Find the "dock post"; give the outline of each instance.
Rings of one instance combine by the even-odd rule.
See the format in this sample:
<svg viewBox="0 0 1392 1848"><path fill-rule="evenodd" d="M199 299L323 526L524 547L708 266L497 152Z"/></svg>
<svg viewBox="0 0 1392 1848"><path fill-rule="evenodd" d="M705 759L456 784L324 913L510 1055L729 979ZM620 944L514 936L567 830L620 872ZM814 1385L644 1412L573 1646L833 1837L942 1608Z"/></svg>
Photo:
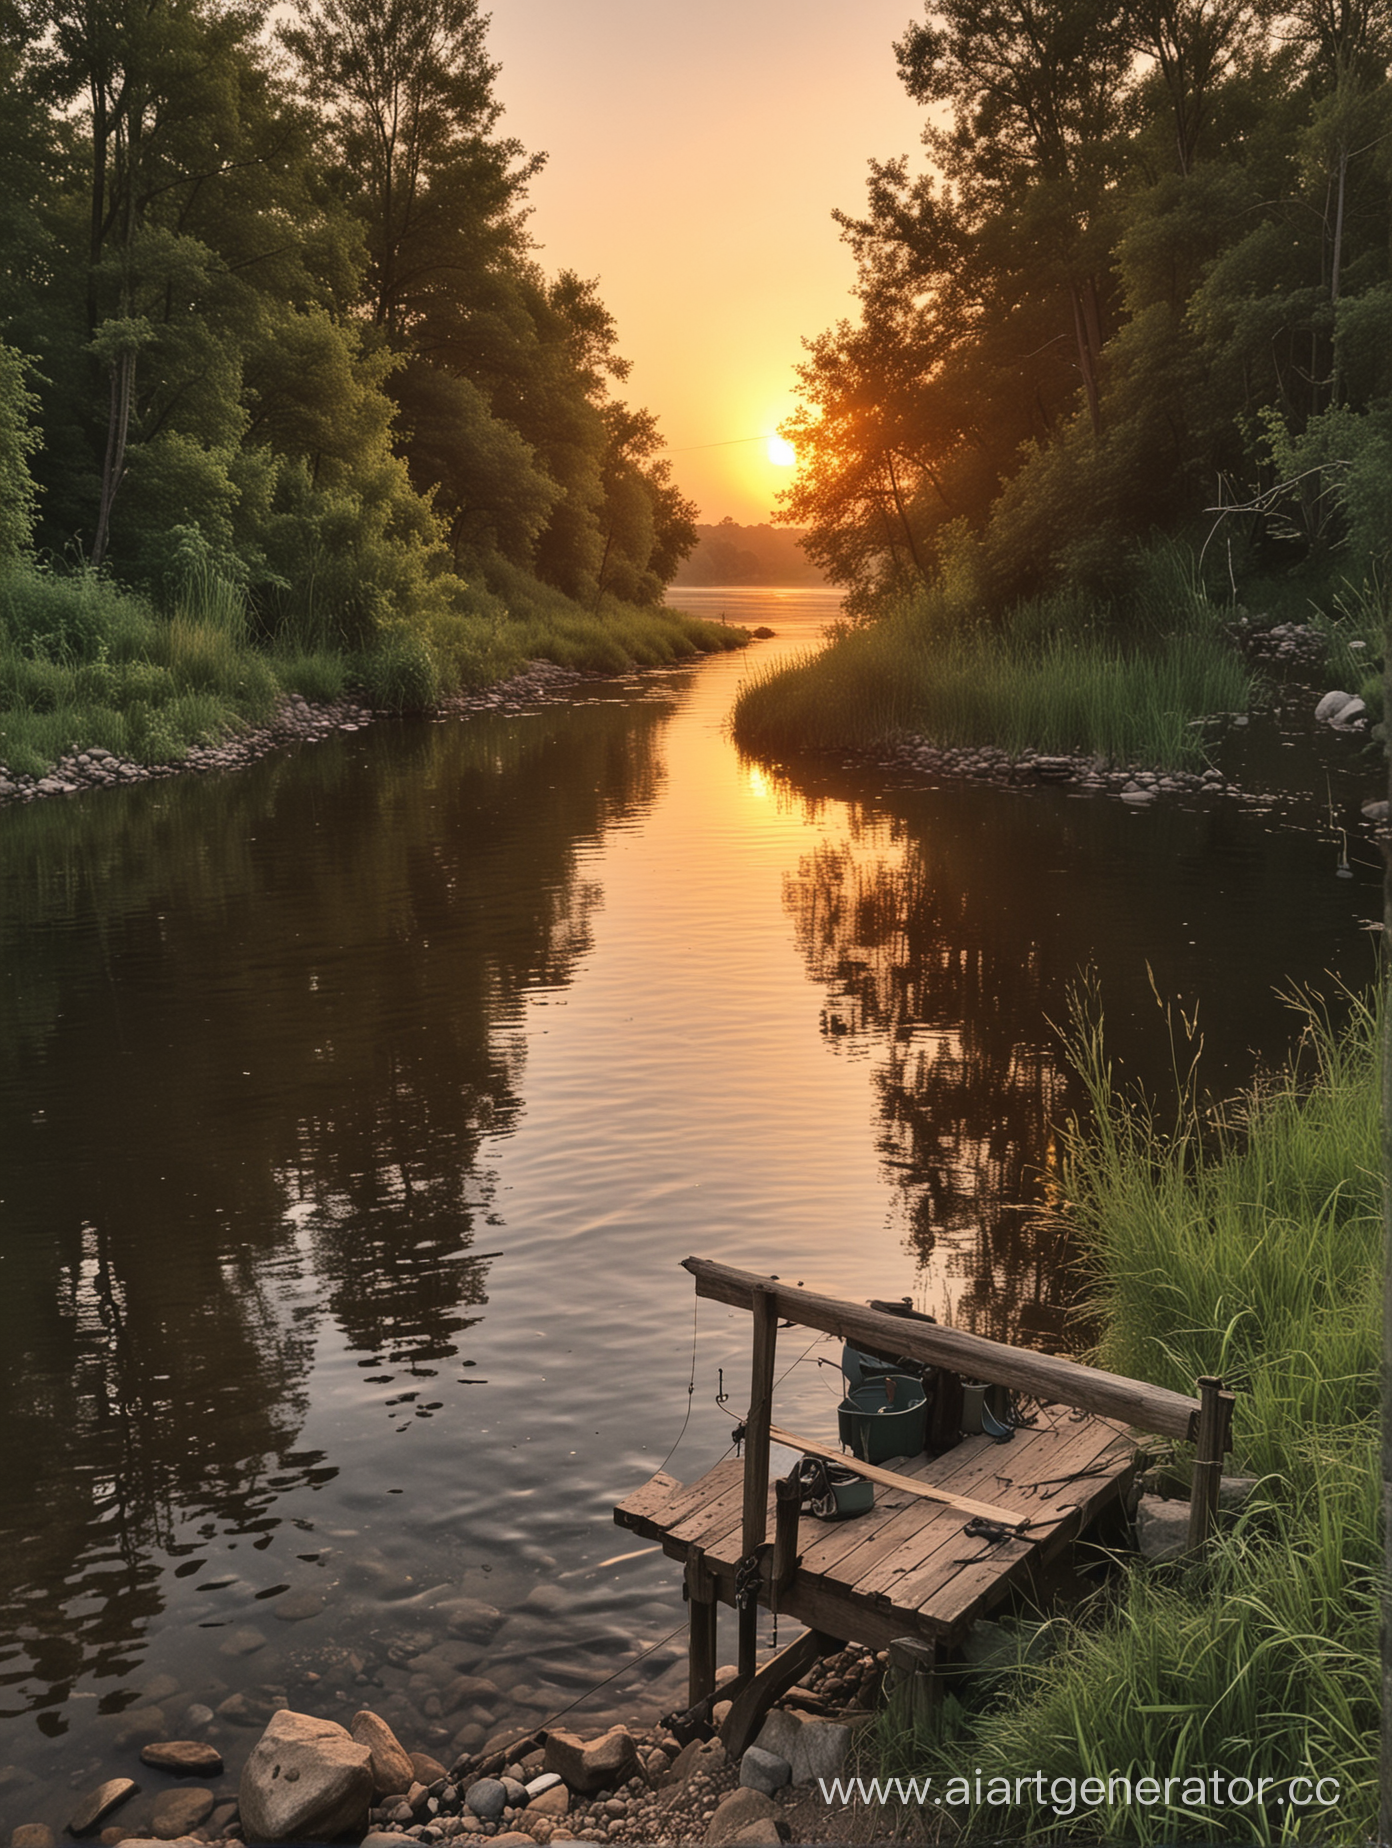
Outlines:
<svg viewBox="0 0 1392 1848"><path fill-rule="evenodd" d="M916 1733L929 1731L937 1711L941 1692L939 1678L936 1672L938 1651L933 1642L915 1636L904 1636L891 1640L888 1653L892 1681L891 1700L898 1719L907 1730Z"/></svg>
<svg viewBox="0 0 1392 1848"><path fill-rule="evenodd" d="M1199 1554L1205 1547L1217 1513L1224 1454L1230 1445L1229 1435L1234 1395L1223 1391L1221 1378L1203 1375L1198 1381L1200 1406L1191 1492L1187 1552L1192 1556Z"/></svg>
<svg viewBox="0 0 1392 1848"><path fill-rule="evenodd" d="M738 1665L741 1676L754 1674L757 1659L758 1581L749 1567L766 1541L771 1411L777 1324L777 1312L774 1293L764 1286L755 1286L752 1294L753 1326L753 1351L750 1402L746 1423L742 1521L742 1557L749 1575L738 1603L739 1623Z"/></svg>
<svg viewBox="0 0 1392 1848"><path fill-rule="evenodd" d="M688 1554L685 1570L685 1590L689 1607L689 1651L688 1708L693 1708L713 1694L716 1686L718 1597L714 1576L705 1565L703 1549L693 1545Z"/></svg>
<svg viewBox="0 0 1392 1848"><path fill-rule="evenodd" d="M801 1506L801 1484L796 1476L779 1479L775 1485L775 1533L770 1582L770 1608L776 1610L778 1600L795 1573L800 1558L797 1552Z"/></svg>

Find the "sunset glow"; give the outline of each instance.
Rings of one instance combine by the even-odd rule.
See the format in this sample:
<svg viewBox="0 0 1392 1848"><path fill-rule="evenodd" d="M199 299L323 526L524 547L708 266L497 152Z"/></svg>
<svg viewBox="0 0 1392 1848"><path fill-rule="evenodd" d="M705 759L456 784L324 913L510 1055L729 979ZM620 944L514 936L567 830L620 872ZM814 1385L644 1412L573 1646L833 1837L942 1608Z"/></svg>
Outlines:
<svg viewBox="0 0 1392 1848"><path fill-rule="evenodd" d="M829 214L863 209L868 160L918 155L924 116L898 78L892 46L913 9L900 0L864 0L850 11L838 0L810 0L797 10L713 0L698 16L636 0L594 0L582 7L520 0L491 10L489 53L501 66L496 90L507 111L501 129L550 158L529 189L529 229L547 271L568 267L593 278L619 329L619 349L634 365L621 395L657 415L680 491L696 500L704 520L766 521L791 478L787 461L774 462L763 439L791 411L804 341L853 311L854 263ZM778 140L752 165L745 124L778 114ZM625 134L595 98L624 96Z"/></svg>
<svg viewBox="0 0 1392 1848"><path fill-rule="evenodd" d="M793 467L796 463L796 452L793 445L781 436L774 434L767 439L767 452L769 461L777 467Z"/></svg>

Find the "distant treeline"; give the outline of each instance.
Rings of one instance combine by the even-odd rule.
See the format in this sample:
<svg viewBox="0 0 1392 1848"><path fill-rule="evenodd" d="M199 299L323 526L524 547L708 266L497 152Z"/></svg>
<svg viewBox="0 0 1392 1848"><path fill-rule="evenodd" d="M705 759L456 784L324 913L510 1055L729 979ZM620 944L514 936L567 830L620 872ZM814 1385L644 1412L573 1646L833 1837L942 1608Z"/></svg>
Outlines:
<svg viewBox="0 0 1392 1848"><path fill-rule="evenodd" d="M696 524L697 548L679 565L674 581L678 585L700 586L705 585L795 586L827 584L826 574L808 558L802 547L802 532L768 525L742 526L727 517L715 525Z"/></svg>
<svg viewBox="0 0 1392 1848"><path fill-rule="evenodd" d="M1340 578L1386 585L1392 514L1392 84L1392 9L1382 0L1023 0L937 0L894 46L904 86L923 107L931 170L912 172L906 159L873 162L865 212L836 215L858 267L858 314L810 341L797 413L783 428L800 461L784 510L855 611L872 612L941 585L969 607L1002 611L1017 598L1069 588L1107 597L1124 588L1130 559L1156 533L1205 535L1231 506L1207 557L1234 571L1302 572L1314 595Z"/></svg>
<svg viewBox="0 0 1392 1848"><path fill-rule="evenodd" d="M561 594L592 614L610 598L653 607L695 537L693 508L672 485L653 416L615 396L629 369L593 281L540 267L527 228L527 186L544 161L504 135L478 0L302 0L274 9L249 0L0 0L0 563L34 554L57 565L100 566L169 609L190 583L229 585L245 598L257 641L371 651L385 635L429 655L448 681L450 660L478 653L479 629Z"/></svg>

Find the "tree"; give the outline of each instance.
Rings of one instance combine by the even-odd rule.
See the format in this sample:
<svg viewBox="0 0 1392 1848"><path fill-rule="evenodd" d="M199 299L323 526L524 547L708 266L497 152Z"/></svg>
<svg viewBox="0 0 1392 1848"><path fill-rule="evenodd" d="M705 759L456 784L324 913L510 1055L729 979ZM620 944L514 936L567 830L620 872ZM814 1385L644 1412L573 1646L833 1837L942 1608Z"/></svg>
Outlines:
<svg viewBox="0 0 1392 1848"><path fill-rule="evenodd" d="M1099 366L1105 322L1106 192L1115 172L1132 64L1117 0L951 0L934 11L941 24L914 25L895 46L900 74L912 98L923 103L952 102L954 115L951 129L928 128L923 137L946 173L962 188L967 209L1015 216L1020 230L1044 252L1055 252L1053 267L1070 304L1081 379L1094 429L1100 428Z"/></svg>
<svg viewBox="0 0 1392 1848"><path fill-rule="evenodd" d="M0 566L13 560L29 549L37 491L29 467L29 457L39 441L33 418L38 406L27 386L26 367L20 354L0 343Z"/></svg>

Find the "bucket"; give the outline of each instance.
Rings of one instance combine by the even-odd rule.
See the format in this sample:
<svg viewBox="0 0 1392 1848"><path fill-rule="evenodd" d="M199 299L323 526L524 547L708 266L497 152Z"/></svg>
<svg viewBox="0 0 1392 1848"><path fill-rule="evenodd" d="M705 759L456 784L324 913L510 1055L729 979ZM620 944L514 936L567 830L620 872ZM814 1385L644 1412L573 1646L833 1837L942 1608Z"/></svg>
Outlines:
<svg viewBox="0 0 1392 1848"><path fill-rule="evenodd" d="M903 1374L867 1380L852 1389L838 1409L838 1427L841 1440L860 1460L876 1464L894 1457L919 1455L926 1443L927 1400L921 1382Z"/></svg>

